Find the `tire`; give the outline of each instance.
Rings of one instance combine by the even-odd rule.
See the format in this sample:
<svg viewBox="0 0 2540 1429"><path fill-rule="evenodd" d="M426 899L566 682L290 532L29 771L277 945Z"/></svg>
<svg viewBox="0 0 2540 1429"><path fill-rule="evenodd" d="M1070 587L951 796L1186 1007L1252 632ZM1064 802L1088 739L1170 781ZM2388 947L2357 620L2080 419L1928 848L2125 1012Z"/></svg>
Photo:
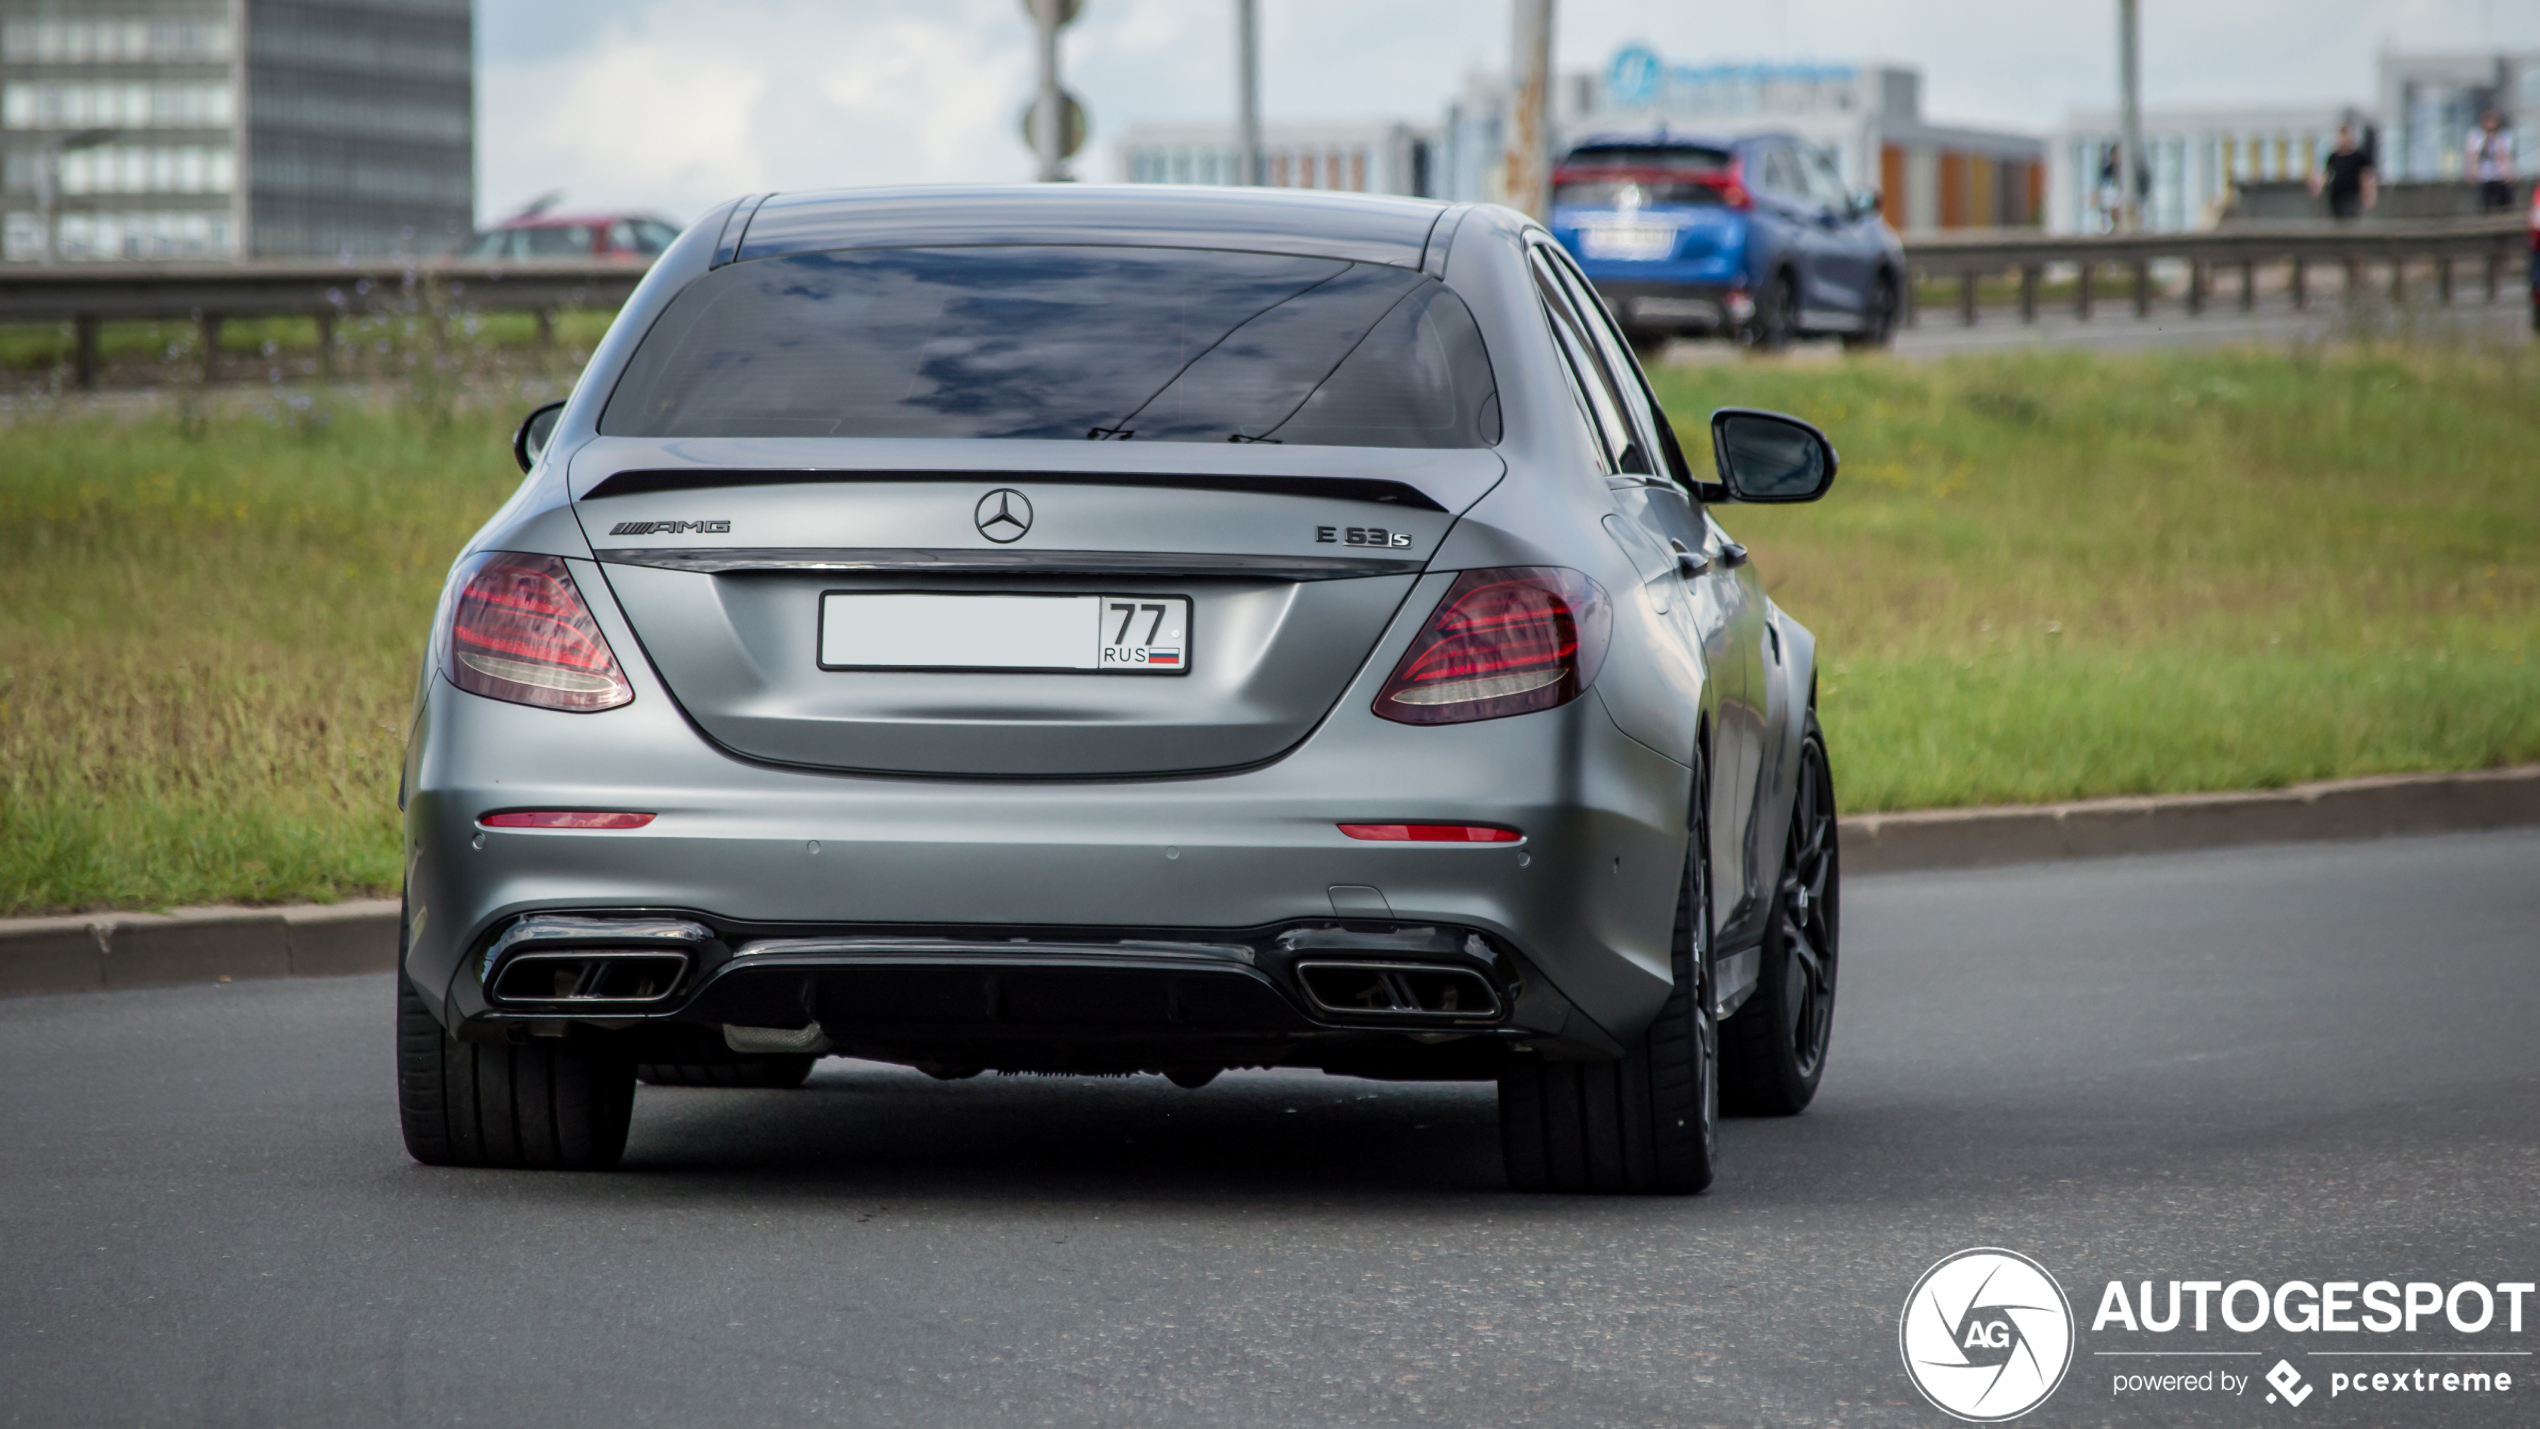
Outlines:
<svg viewBox="0 0 2540 1429"><path fill-rule="evenodd" d="M1843 335L1843 346L1853 350L1871 350L1888 348L1893 345L1898 309L1898 289L1894 275L1882 272L1876 282L1871 309L1865 315L1866 326L1862 332Z"/></svg>
<svg viewBox="0 0 2540 1429"><path fill-rule="evenodd" d="M1797 337L1798 304L1794 281L1788 272L1781 272L1774 277L1760 296L1748 329L1749 344L1757 351L1778 352L1786 349Z"/></svg>
<svg viewBox="0 0 2540 1429"><path fill-rule="evenodd" d="M646 1063L636 1066L636 1079L648 1085L705 1088L747 1088L788 1089L803 1086L818 1059L809 1054L744 1057L712 1063Z"/></svg>
<svg viewBox="0 0 2540 1429"><path fill-rule="evenodd" d="M542 1039L523 1045L465 1043L453 1037L432 1017L401 968L397 978L399 1110L405 1145L414 1159L427 1165L599 1171L614 1166L622 1157L631 1117L635 1068L630 1060L584 1042Z"/></svg>
<svg viewBox="0 0 2540 1429"><path fill-rule="evenodd" d="M1811 1102L1821 1081L1830 1044L1839 966L1839 852L1834 791L1821 731L1812 713L1804 731L1789 841L1768 916L1755 993L1722 1027L1722 1098L1731 1115L1796 1115Z"/></svg>
<svg viewBox="0 0 2540 1429"><path fill-rule="evenodd" d="M1522 1191L1666 1194L1700 1193L1713 1182L1717 1155L1718 1053L1709 958L1709 861L1703 827L1696 817L1673 929L1674 988L1657 1019L1618 1062L1558 1062L1521 1054L1501 1074L1498 1091L1503 1154L1509 1184ZM1706 803L1703 781L1696 777L1697 808Z"/></svg>

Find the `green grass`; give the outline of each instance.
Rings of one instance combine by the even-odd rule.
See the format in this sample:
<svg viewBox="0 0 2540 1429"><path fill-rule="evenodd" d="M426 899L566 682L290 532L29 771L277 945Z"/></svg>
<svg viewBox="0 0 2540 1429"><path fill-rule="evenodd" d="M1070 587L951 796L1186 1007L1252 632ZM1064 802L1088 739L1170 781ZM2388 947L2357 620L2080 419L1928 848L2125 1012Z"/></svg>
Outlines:
<svg viewBox="0 0 2540 1429"><path fill-rule="evenodd" d="M1845 452L1844 476L1820 506L1725 512L1780 601L1820 636L1823 711L1847 809L1864 810L2254 786L2377 771L2473 768L2540 756L2540 360L2457 347L2324 355L2034 356L1935 365L1746 363L1665 371L1660 388L1689 432L1712 405L1774 406L1818 419ZM517 482L506 445L513 411L472 411L442 393L387 406L198 403L148 418L37 416L0 431L0 913L393 893L397 875L394 790L421 642L447 560Z"/></svg>
<svg viewBox="0 0 2540 1429"><path fill-rule="evenodd" d="M1868 362L1830 369L1760 364L1666 371L1661 395L1690 430L1717 404L1775 407L1817 419L1845 455L1841 478L1816 507L1732 509L1723 519L1752 548L1774 598L1820 636L1820 706L1846 807L1858 811L2255 787L2374 772L2470 769L2540 757L2540 366L2525 351L2442 347L2338 354L2048 355L1927 365Z"/></svg>
<svg viewBox="0 0 2540 1429"><path fill-rule="evenodd" d="M342 410L324 424L235 414L143 420L32 420L0 430L7 457L0 490L0 896L0 912L226 901L322 900L394 890L397 878L394 790L420 648L440 581L457 547L518 482L507 446L512 416L462 413L442 423L407 410Z"/></svg>

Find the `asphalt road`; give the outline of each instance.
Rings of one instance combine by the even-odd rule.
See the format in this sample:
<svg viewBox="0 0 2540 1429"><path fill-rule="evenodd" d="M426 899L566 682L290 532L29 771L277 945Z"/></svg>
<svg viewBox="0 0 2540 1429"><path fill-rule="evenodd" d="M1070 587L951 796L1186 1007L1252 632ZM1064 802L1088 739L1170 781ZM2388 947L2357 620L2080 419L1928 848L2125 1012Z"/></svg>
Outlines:
<svg viewBox="0 0 2540 1429"><path fill-rule="evenodd" d="M1816 1108L1797 1120L1731 1122L1722 1185L1692 1200L1532 1198L1501 1190L1490 1091L1254 1073L1188 1093L1161 1082L986 1078L959 1084L833 1060L800 1092L643 1091L626 1169L600 1176L434 1171L407 1162L392 1125L388 981L382 977L0 1002L0 1423L37 1425L733 1424L1944 1424L1900 1371L1896 1321L1910 1285L1934 1259L1974 1244L2020 1249L2056 1273L2085 1323L2071 1377L2025 1424L2532 1424L2540 1370L2529 1357L2438 1362L2517 1372L2508 1397L2328 1398L2329 1369L2418 1362L2308 1359L2317 1349L2540 1349L2540 1305L2520 1335L2091 1334L2086 1326L2107 1279L2540 1280L2540 831L1854 880L1833 1066ZM2219 1366L2260 1373L2282 1355L2323 1388L2299 1409L2217 1394L2115 1395L2111 1370ZM2119 1362L2106 1349L2258 1350L2264 1358Z"/></svg>

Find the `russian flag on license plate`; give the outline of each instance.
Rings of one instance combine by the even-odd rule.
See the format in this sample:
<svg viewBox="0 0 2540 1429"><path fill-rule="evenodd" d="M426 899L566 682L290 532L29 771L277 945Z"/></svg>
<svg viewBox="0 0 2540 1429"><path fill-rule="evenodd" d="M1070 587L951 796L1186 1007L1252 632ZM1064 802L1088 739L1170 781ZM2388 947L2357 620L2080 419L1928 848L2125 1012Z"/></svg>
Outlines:
<svg viewBox="0 0 2540 1429"><path fill-rule="evenodd" d="M1149 650L1146 663L1153 665L1177 666L1181 664L1181 651L1176 650Z"/></svg>

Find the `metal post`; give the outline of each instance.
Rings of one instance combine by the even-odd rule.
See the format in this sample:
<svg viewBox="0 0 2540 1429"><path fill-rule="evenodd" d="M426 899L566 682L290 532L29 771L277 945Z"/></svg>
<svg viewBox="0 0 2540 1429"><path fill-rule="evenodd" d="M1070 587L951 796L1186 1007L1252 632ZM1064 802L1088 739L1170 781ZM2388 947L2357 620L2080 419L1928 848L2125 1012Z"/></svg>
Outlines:
<svg viewBox="0 0 2540 1429"><path fill-rule="evenodd" d="M1259 67L1257 0L1237 0L1238 58L1238 103L1239 183L1248 186L1260 186L1265 180L1259 108Z"/></svg>
<svg viewBox="0 0 2540 1429"><path fill-rule="evenodd" d="M1977 323L1978 297L1978 273L1971 269L1961 274L1961 293L1960 297L1961 323L1962 327L1974 327Z"/></svg>
<svg viewBox="0 0 2540 1429"><path fill-rule="evenodd" d="M1514 0L1508 125L1504 154L1505 202L1539 220L1549 218L1549 148L1551 139L1552 67L1554 0Z"/></svg>
<svg viewBox="0 0 2540 1429"><path fill-rule="evenodd" d="M1918 326L1919 316L1918 293L1922 275L1910 269L1905 275L1902 287L1903 325L1910 329Z"/></svg>
<svg viewBox="0 0 2540 1429"><path fill-rule="evenodd" d="M219 314L199 313L197 319L201 348L201 373L203 382L208 385L217 379L216 368L223 320Z"/></svg>
<svg viewBox="0 0 2540 1429"><path fill-rule="evenodd" d="M2121 128L2119 164L2119 229L2136 232L2143 221L2138 198L2138 165L2142 160L2140 43L2139 0L2118 0Z"/></svg>
<svg viewBox="0 0 2540 1429"><path fill-rule="evenodd" d="M2440 304L2449 307L2453 301L2454 279L2454 256L2446 251L2437 256L2437 282Z"/></svg>
<svg viewBox="0 0 2540 1429"><path fill-rule="evenodd" d="M2093 281L2095 264L2089 261L2083 261L2078 266L2075 300L2075 315L2077 320L2088 320L2091 316L2093 300Z"/></svg>
<svg viewBox="0 0 2540 1429"><path fill-rule="evenodd" d="M2404 266L2406 261L2404 253L2394 253L2391 258L2390 271L2390 299L2395 306L2405 300Z"/></svg>
<svg viewBox="0 0 2540 1429"><path fill-rule="evenodd" d="M1039 79L1034 133L1039 182L1060 182L1066 146L1064 103L1058 76L1058 42L1063 0L1030 0L1032 17L1037 29Z"/></svg>
<svg viewBox="0 0 2540 1429"><path fill-rule="evenodd" d="M97 380L100 319L96 315L84 314L73 317L74 343L74 381L82 390L95 388Z"/></svg>
<svg viewBox="0 0 2540 1429"><path fill-rule="evenodd" d="M541 306L534 314L537 345L543 348L553 346L555 339L555 309Z"/></svg>
<svg viewBox="0 0 2540 1429"><path fill-rule="evenodd" d="M2189 282L2186 301L2189 315L2201 315L2204 309L2207 278L2207 267L2203 261L2191 259L2189 263Z"/></svg>
<svg viewBox="0 0 2540 1429"><path fill-rule="evenodd" d="M2133 305L2138 319L2149 317L2150 303L2149 262L2138 258L2133 265Z"/></svg>
<svg viewBox="0 0 2540 1429"><path fill-rule="evenodd" d="M2290 288L2293 306L2297 311L2307 308L2306 263L2301 256L2297 255L2291 259Z"/></svg>
<svg viewBox="0 0 2540 1429"><path fill-rule="evenodd" d="M2243 312L2255 311L2255 260L2244 260L2241 264L2240 307Z"/></svg>
<svg viewBox="0 0 2540 1429"><path fill-rule="evenodd" d="M2020 268L2019 285L2020 314L2023 323L2034 323L2036 319L2036 300L2041 271L2039 267L2031 265Z"/></svg>

